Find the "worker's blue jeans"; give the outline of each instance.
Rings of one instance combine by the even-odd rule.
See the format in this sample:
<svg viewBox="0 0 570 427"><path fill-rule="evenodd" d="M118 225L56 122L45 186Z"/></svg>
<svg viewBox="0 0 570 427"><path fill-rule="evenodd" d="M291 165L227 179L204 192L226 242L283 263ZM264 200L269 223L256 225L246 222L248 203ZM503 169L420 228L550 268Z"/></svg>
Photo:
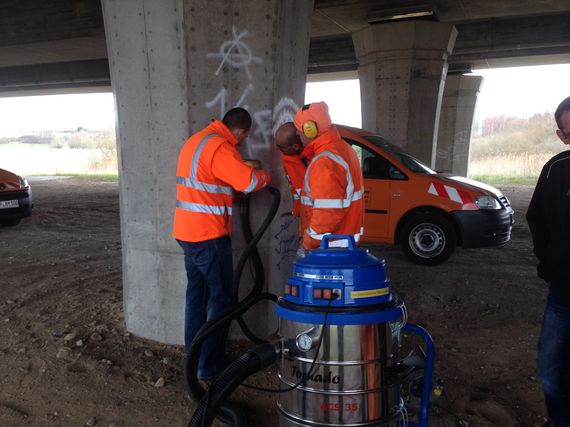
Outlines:
<svg viewBox="0 0 570 427"><path fill-rule="evenodd" d="M188 280L186 294L185 317L185 349L188 353L192 342L198 331L206 321L211 319L224 309L231 305L232 300L233 278L232 251L229 235L201 242L192 242L178 241L184 252L185 266ZM199 379L209 379L219 374L225 368L225 345L229 328L225 328L208 337L202 345L197 375Z"/></svg>
<svg viewBox="0 0 570 427"><path fill-rule="evenodd" d="M570 425L570 305L551 285L544 314L538 352L538 365L540 377L542 381L545 399L550 425L554 427L565 427Z"/></svg>

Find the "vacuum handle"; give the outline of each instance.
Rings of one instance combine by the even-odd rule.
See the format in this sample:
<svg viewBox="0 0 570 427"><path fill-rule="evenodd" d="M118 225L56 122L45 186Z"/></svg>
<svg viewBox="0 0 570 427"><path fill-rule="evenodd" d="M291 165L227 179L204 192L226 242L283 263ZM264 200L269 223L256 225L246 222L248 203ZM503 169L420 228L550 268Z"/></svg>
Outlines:
<svg viewBox="0 0 570 427"><path fill-rule="evenodd" d="M329 249L329 241L332 239L343 240L347 240L348 242L348 249L353 251L358 249L357 248L356 243L354 238L352 235L330 234L326 234L322 239L320 247L320 249Z"/></svg>

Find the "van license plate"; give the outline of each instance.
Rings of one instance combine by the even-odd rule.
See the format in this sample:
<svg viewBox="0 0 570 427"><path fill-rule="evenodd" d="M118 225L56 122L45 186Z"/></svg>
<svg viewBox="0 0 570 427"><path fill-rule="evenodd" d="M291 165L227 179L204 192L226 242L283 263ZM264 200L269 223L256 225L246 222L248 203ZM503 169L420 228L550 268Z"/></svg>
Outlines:
<svg viewBox="0 0 570 427"><path fill-rule="evenodd" d="M0 201L0 209L5 209L19 207L18 200L8 200L6 201Z"/></svg>

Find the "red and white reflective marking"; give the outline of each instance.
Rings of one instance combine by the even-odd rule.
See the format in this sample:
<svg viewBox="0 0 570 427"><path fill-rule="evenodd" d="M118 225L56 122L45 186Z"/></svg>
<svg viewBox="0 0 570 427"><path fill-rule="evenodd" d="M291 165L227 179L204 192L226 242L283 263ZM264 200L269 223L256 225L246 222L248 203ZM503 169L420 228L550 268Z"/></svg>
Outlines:
<svg viewBox="0 0 570 427"><path fill-rule="evenodd" d="M461 204L473 203L473 200L470 194L465 191L461 190L457 190L456 188L436 182L430 184L428 191L428 193L436 196L448 199Z"/></svg>

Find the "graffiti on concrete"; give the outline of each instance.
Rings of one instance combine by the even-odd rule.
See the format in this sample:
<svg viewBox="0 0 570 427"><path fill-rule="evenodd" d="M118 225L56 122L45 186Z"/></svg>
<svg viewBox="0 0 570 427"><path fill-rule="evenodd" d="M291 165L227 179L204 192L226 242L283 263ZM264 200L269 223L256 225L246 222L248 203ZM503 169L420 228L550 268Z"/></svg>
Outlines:
<svg viewBox="0 0 570 427"><path fill-rule="evenodd" d="M258 143L261 143L265 146L270 146L274 134L281 125L287 122L293 121L295 113L298 108L295 102L290 98L286 97L282 97L272 110L263 110L255 112L253 114L254 127L253 134L257 139Z"/></svg>
<svg viewBox="0 0 570 427"><path fill-rule="evenodd" d="M292 122L294 118L296 112L299 108L295 102L291 98L287 97L282 97L275 106L273 110L273 123L272 134L274 134L280 126L287 122Z"/></svg>
<svg viewBox="0 0 570 427"><path fill-rule="evenodd" d="M255 37L246 30L240 30L234 26L229 37L219 45L218 51L207 54L207 59L219 61L213 76L219 83L218 90L214 97L204 103L206 109L219 111L221 118L230 107L241 107L247 109L250 113L253 121L249 141L243 148L247 151L241 154L250 158L267 158L273 149L273 137L276 131L282 124L292 121L299 106L289 97L280 97L274 105L268 101L273 99L270 93L264 93L262 99L267 99L262 109L249 108L253 102L261 103L259 96L256 96L256 80L254 76L257 67L264 64L264 60L257 55L247 42ZM272 227L272 235L275 264L278 270L288 269L291 262L295 257L298 246L297 220L289 214L284 214ZM228 85L223 74L228 68L244 72L236 78L232 77L232 86ZM239 85L235 85L235 80L239 81Z"/></svg>
<svg viewBox="0 0 570 427"><path fill-rule="evenodd" d="M263 64L263 60L254 53L245 40L250 34L247 30L239 31L234 25L231 38L221 43L218 52L208 53L207 57L221 60L214 74L218 76L225 65L240 69L244 69L247 80L247 85L239 94L236 102L232 103L231 107L240 107L250 110L248 101L256 93L251 68L253 64ZM295 102L290 97L281 97L273 108L254 111L250 111L253 122L250 141L246 146L248 156L254 157L261 150L270 150L275 130L285 122L292 121L295 113L298 108ZM219 109L221 118L228 107L229 99L231 95L226 87L222 86L215 96L204 104L207 109Z"/></svg>
<svg viewBox="0 0 570 427"><path fill-rule="evenodd" d="M244 68L249 81L252 77L249 67L252 62L261 64L263 63L262 59L253 55L251 50L247 44L242 41L248 34L247 29L239 33L237 29L234 25L232 28L232 39L224 41L220 46L219 52L215 53L210 53L206 56L210 58L220 58L221 60L218 68L214 74L218 76L224 65L228 64L229 66L237 68Z"/></svg>
<svg viewBox="0 0 570 427"><path fill-rule="evenodd" d="M270 146L273 136L272 131L271 110L260 110L262 111L257 111L252 114L253 121L253 125L252 134L254 137L252 142L266 146Z"/></svg>
<svg viewBox="0 0 570 427"><path fill-rule="evenodd" d="M234 25L232 28L232 38L223 42L220 46L219 51L215 53L208 53L206 57L220 59L219 65L214 74L218 76L225 65L240 69L245 69L248 82L246 86L242 91L233 107L242 107L248 110L247 97L255 91L250 67L252 63L262 64L263 60L253 54L250 48L243 39L249 34L247 30L239 32ZM220 110L220 117L223 116L227 108L228 91L226 87L222 86L216 95L210 100L205 103L206 108L211 109L218 105Z"/></svg>
<svg viewBox="0 0 570 427"><path fill-rule="evenodd" d="M447 172L466 174L469 156L471 131L460 131L460 132L456 132L451 141L445 141L446 146L442 146L442 141L438 141L438 146L436 150L436 169Z"/></svg>
<svg viewBox="0 0 570 427"><path fill-rule="evenodd" d="M220 110L220 117L222 117L225 112L226 101L227 97L227 90L223 86L220 90L212 100L206 102L205 105L208 109L212 109L218 103ZM250 83L244 90L240 96L240 97L234 107L242 107L248 110L248 106L245 102L248 94L254 91L254 86Z"/></svg>
<svg viewBox="0 0 570 427"><path fill-rule="evenodd" d="M278 231L274 234L276 259L275 264L278 270L285 266L285 263L289 260L295 258L299 242L297 234L297 221L290 215L285 215L280 218Z"/></svg>

